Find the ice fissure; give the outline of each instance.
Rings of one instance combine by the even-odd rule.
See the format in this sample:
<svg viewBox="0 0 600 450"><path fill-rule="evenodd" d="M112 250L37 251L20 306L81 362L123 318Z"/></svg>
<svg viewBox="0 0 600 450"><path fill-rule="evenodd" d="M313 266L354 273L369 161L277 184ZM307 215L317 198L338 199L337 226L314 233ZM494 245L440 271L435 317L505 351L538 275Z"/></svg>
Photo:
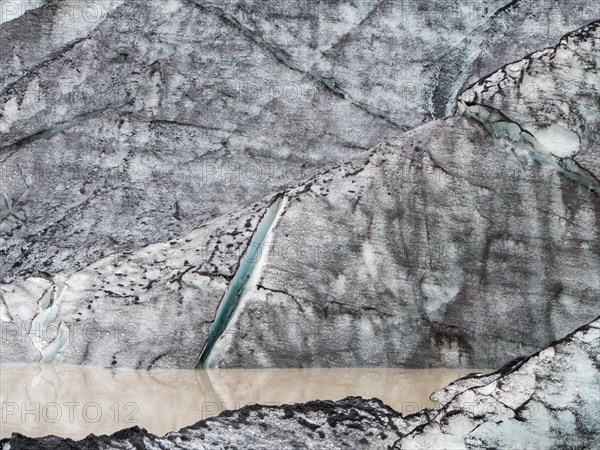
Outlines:
<svg viewBox="0 0 600 450"><path fill-rule="evenodd" d="M41 357L39 363L45 363L52 362L60 351L65 345L69 338L69 329L65 323L61 322L58 328L56 338L44 346L46 341L43 330L58 314L59 310L58 301L67 285L58 280L50 280L51 285L38 302L39 310L38 314L33 318L27 338L32 342L34 346L40 353Z"/></svg>
<svg viewBox="0 0 600 450"><path fill-rule="evenodd" d="M208 336L197 366L202 367L210 367L210 358L215 345L228 326L242 298L257 281L262 264L269 254L268 249L265 248L271 231L282 214L287 198L283 195L277 196L266 210L258 225L244 254L240 260L238 268L219 304L213 321L209 328Z"/></svg>

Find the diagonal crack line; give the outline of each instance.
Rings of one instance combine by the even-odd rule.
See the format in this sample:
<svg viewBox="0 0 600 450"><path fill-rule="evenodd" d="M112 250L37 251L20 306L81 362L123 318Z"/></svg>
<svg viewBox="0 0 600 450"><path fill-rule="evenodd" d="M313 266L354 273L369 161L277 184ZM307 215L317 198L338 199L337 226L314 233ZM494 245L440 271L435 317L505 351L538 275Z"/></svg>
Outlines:
<svg viewBox="0 0 600 450"><path fill-rule="evenodd" d="M31 67L24 69L24 71L21 75L13 74L18 77L11 82L5 83L5 80L10 77L6 76L0 80L0 95L6 92L14 85L22 79L27 77L38 70L40 68L55 60L75 47L79 43L90 39L94 31L104 23L111 13L109 13L103 20L98 22L94 27L88 30L86 35L81 37L76 38L71 41L66 43L55 51L50 53L43 59L39 62ZM123 4L115 6L112 12L113 12L120 8ZM40 8L52 7L47 3ZM51 17L56 19L56 13Z"/></svg>
<svg viewBox="0 0 600 450"><path fill-rule="evenodd" d="M579 162L572 158L566 158L559 161L559 165L572 172L578 172L586 175L589 179L594 180L597 184L599 188L600 188L600 179L593 173L587 169L582 166ZM600 189L596 191L600 193Z"/></svg>
<svg viewBox="0 0 600 450"><path fill-rule="evenodd" d="M525 150L536 163L549 167L565 178L587 188L597 196L600 195L600 180L591 172L584 168L571 158L560 158L549 152L544 151L535 135L519 124L513 121L501 111L490 106L474 103L459 101L459 110L468 118L480 124L493 136L511 143L520 149Z"/></svg>
<svg viewBox="0 0 600 450"><path fill-rule="evenodd" d="M349 35L353 33L360 28L366 23L378 12L381 7L385 2L385 0L382 0L377 2L375 6L371 9L365 17L361 19L358 23L354 25L346 32L341 36L326 49L320 51L321 55L325 55L335 49L339 45L347 39ZM313 67L317 64L315 63Z"/></svg>
<svg viewBox="0 0 600 450"><path fill-rule="evenodd" d="M240 23L237 19L218 7L201 3L197 0L190 1L205 11L215 15L225 22L236 28L248 39L269 53L280 63L293 70L307 75L322 86L336 95L343 98L354 106L374 116L379 118L392 125L399 127L403 131L408 131L411 127L404 126L391 118L382 110L376 107L354 99L351 94L342 88L334 78L328 78L313 70L307 70L297 63L293 59L286 51L268 42L257 32Z"/></svg>
<svg viewBox="0 0 600 450"><path fill-rule="evenodd" d="M41 131L29 136L27 136L9 145L0 148L0 157L6 155L0 162L3 163L11 156L22 148L30 144L39 140L47 140L74 126L94 118L106 111L114 109L118 109L126 105L131 102L136 98L137 92L127 97L121 104L113 105L106 105L98 109L79 114L66 121L53 124L50 128Z"/></svg>
<svg viewBox="0 0 600 450"><path fill-rule="evenodd" d="M219 304L213 322L209 327L209 331L196 368L212 367L213 351L222 334L226 331L241 301L245 296L249 289L255 287L263 265L269 253L265 246L273 228L283 213L287 199L284 195L278 194L267 208L259 222L247 248L239 261L238 268Z"/></svg>
<svg viewBox="0 0 600 450"><path fill-rule="evenodd" d="M42 67L48 64L57 59L65 53L72 49L79 43L86 39L88 37L83 37L74 40L69 43L63 47L52 53L48 57L37 64L27 69L23 74L19 76L11 82L7 83L0 88L0 95L5 93L21 80L26 77L40 69ZM7 79L8 75L4 78ZM0 85L2 85L1 81Z"/></svg>
<svg viewBox="0 0 600 450"><path fill-rule="evenodd" d="M27 136L19 140L14 143L4 147L0 147L0 156L6 154L6 157L1 162L5 162L13 154L23 147L39 140L46 140L72 127L73 126L95 117L108 108L101 108L103 109L96 110L79 115L69 120L55 124L50 128L41 131L29 136Z"/></svg>

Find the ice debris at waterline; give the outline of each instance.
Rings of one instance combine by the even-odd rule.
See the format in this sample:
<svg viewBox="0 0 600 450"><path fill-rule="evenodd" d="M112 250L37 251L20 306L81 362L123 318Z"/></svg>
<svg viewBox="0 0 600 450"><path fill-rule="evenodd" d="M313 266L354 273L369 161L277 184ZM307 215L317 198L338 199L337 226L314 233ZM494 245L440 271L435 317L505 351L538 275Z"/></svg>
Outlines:
<svg viewBox="0 0 600 450"><path fill-rule="evenodd" d="M470 376L460 379L432 396L442 403L442 408L425 410L405 417L376 399L368 400L353 396L339 401L318 401L280 406L252 405L205 420L162 437L155 436L137 427L126 429L109 436L90 436L77 442L52 436L35 439L16 434L0 442L4 450L39 449L77 449L147 448L156 450L179 449L267 449L302 448L321 449L362 448L385 449L419 449L528 448L545 449L568 448L595 448L600 430L598 411L600 399L600 318L528 358L515 360L493 374Z"/></svg>

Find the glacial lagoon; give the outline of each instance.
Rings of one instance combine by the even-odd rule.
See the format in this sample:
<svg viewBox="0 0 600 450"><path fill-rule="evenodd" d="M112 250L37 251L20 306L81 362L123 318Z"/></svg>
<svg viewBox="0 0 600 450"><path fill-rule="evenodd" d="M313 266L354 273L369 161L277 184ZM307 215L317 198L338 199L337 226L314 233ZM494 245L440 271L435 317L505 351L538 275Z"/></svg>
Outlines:
<svg viewBox="0 0 600 450"><path fill-rule="evenodd" d="M138 425L157 435L162 435L218 414L227 409L234 409L255 403L276 405L316 400L338 400L348 396L376 397L403 414L409 414L437 404L429 399L430 394L458 378L474 372L488 372L478 369L253 369L156 370L152 371L112 370L48 364L30 366L10 365L0 366L0 393L2 408L2 419L0 425L0 438L7 438L15 431L35 438L51 434L78 440L90 434L109 434L121 429Z"/></svg>

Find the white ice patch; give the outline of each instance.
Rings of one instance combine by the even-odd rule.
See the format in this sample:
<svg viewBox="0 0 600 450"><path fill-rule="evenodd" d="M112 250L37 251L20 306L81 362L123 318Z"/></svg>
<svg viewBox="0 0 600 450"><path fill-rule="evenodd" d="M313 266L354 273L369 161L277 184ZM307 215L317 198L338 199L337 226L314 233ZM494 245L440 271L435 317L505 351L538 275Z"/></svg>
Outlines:
<svg viewBox="0 0 600 450"><path fill-rule="evenodd" d="M559 158L567 158L576 155L580 149L580 140L578 134L559 125L552 125L548 127L536 130L534 134L536 138L548 152Z"/></svg>
<svg viewBox="0 0 600 450"><path fill-rule="evenodd" d="M377 259L372 245L366 240L363 245L363 257L364 267L369 274L371 278L375 279L379 278L379 272L377 266Z"/></svg>
<svg viewBox="0 0 600 450"><path fill-rule="evenodd" d="M443 283L429 276L427 276L421 283L421 289L424 296L423 300L423 304L428 314L428 317L433 320L440 320L443 316L447 305L453 301L460 291L460 284L454 285Z"/></svg>
<svg viewBox="0 0 600 450"><path fill-rule="evenodd" d="M483 395L489 396L490 395L496 390L497 386L497 381L495 381L487 385L477 388L477 392Z"/></svg>
<svg viewBox="0 0 600 450"><path fill-rule="evenodd" d="M58 335L55 340L50 343L45 349L41 350L42 357L40 362L45 363L49 363L54 361L57 355L60 351L65 346L69 339L69 329L65 323L61 323L58 330Z"/></svg>
<svg viewBox="0 0 600 450"><path fill-rule="evenodd" d="M5 322L12 322L11 317L8 311L8 308L3 301L0 304L0 321Z"/></svg>

